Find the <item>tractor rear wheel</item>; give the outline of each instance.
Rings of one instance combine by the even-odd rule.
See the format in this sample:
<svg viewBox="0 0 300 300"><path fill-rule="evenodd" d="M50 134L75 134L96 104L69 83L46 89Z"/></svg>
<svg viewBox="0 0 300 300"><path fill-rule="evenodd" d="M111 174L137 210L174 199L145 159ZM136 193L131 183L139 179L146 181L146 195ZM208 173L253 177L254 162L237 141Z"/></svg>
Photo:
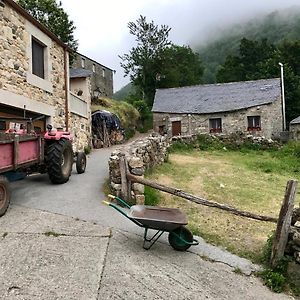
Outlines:
<svg viewBox="0 0 300 300"><path fill-rule="evenodd" d="M9 185L9 183L6 177L2 176L0 176L0 217L4 215L6 212L9 206L11 193Z"/></svg>
<svg viewBox="0 0 300 300"><path fill-rule="evenodd" d="M71 174L73 162L73 153L72 146L70 140L63 139L53 143L48 146L47 157L47 164L48 174L50 179L52 183L59 184L64 183L68 181Z"/></svg>

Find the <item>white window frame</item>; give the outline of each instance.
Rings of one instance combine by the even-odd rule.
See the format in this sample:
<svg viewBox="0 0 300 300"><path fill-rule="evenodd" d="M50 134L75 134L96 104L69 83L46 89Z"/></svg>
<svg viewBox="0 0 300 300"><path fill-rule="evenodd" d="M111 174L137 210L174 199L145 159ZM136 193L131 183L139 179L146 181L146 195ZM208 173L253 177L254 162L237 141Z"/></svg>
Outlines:
<svg viewBox="0 0 300 300"><path fill-rule="evenodd" d="M256 115L252 116L247 116L247 131L261 131L261 116L259 115ZM258 121L258 126L254 125L256 124L256 121Z"/></svg>
<svg viewBox="0 0 300 300"><path fill-rule="evenodd" d="M222 118L210 118L209 121L209 129L210 133L222 133Z"/></svg>
<svg viewBox="0 0 300 300"><path fill-rule="evenodd" d="M92 68L93 73L96 73L96 65L94 64L93 63Z"/></svg>
<svg viewBox="0 0 300 300"><path fill-rule="evenodd" d="M53 94L53 86L51 81L52 63L50 54L50 50L52 45L52 41L50 37L49 37L39 29L32 24L28 21L26 21L26 30L29 34L27 47L26 48L26 53L28 60L29 66L28 70L26 74L26 81L30 84L48 92ZM38 41L45 46L44 51L44 79L32 73L32 40L33 38Z"/></svg>
<svg viewBox="0 0 300 300"><path fill-rule="evenodd" d="M102 68L102 77L105 78L106 77L105 74L105 68Z"/></svg>

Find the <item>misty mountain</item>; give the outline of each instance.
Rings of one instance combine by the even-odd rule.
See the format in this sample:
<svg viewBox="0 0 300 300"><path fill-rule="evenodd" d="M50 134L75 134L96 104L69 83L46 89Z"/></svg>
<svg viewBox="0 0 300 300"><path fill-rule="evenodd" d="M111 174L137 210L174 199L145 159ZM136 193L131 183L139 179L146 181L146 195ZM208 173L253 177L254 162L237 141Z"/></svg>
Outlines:
<svg viewBox="0 0 300 300"><path fill-rule="evenodd" d="M278 44L285 39L290 40L300 39L300 6L295 6L288 9L273 12L267 15L260 15L259 17L225 28L222 30L211 30L211 35L207 42L198 42L197 40L191 41L192 48L200 55L204 68L203 83L214 83L216 80L216 74L218 69L225 61L226 57L230 54L237 55L238 53L240 42L243 37L253 40L260 40L266 37L270 43ZM128 84L119 91L114 94L114 99L124 99L131 91L132 85Z"/></svg>
<svg viewBox="0 0 300 300"><path fill-rule="evenodd" d="M197 44L197 41L193 41L192 44L197 45L192 48L197 52L198 52L205 68L203 78L203 82L207 83L211 83L215 82L216 73L220 65L223 64L226 58L229 54L236 55L239 49L240 41L243 37L253 40L260 40L266 37L270 43L278 44L285 39L291 40L300 39L300 6L296 6L285 10L275 11L265 16L256 18L242 24L237 24L218 32L215 32L208 43L204 44Z"/></svg>
<svg viewBox="0 0 300 300"><path fill-rule="evenodd" d="M115 100L124 100L129 94L134 92L133 87L131 83L128 83L128 84L124 86L118 91L114 93L113 98Z"/></svg>

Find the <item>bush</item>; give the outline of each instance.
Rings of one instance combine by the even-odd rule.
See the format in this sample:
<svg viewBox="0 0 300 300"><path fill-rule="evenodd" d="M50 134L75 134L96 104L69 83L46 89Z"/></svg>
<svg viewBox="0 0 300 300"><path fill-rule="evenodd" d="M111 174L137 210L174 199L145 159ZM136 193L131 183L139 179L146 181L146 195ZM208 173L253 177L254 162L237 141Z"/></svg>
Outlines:
<svg viewBox="0 0 300 300"><path fill-rule="evenodd" d="M91 146L85 146L84 149L84 153L87 155L91 153Z"/></svg>
<svg viewBox="0 0 300 300"><path fill-rule="evenodd" d="M286 277L282 274L278 272L274 271L270 269L267 269L261 272L261 276L264 281L265 285L271 289L273 291L279 293L283 291L286 283Z"/></svg>

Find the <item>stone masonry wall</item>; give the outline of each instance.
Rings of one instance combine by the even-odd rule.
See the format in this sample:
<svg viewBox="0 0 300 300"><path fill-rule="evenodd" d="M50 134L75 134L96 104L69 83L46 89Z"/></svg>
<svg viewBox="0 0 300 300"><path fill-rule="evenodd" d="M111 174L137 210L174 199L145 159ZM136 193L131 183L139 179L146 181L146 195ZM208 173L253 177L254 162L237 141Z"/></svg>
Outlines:
<svg viewBox="0 0 300 300"><path fill-rule="evenodd" d="M233 112L219 113L200 115L202 114L181 114L159 113L153 113L153 128L157 133L159 130L159 126L164 126L169 137L172 135L172 121L181 121L181 129L182 135L189 135L209 133L209 119L214 118L222 118L222 134L230 134L236 132L242 132L249 133L254 135L263 136L268 139L271 138L277 138L282 130L282 123L281 102L279 98L271 104L258 106ZM248 124L247 117L250 116L261 116L261 131L247 131Z"/></svg>
<svg viewBox="0 0 300 300"><path fill-rule="evenodd" d="M74 139L73 143L73 147L74 151L84 151L84 147L91 147L91 94L90 96L91 87L90 78L71 80L70 85L70 90L74 93L76 93L76 88L77 88L83 91L83 95L80 98L87 103L87 118L79 115L73 112L70 113L70 129L73 134Z"/></svg>
<svg viewBox="0 0 300 300"><path fill-rule="evenodd" d="M290 131L292 135L292 137L293 139L298 141L299 139L300 141L300 124L290 124Z"/></svg>
<svg viewBox="0 0 300 300"><path fill-rule="evenodd" d="M75 59L72 65L73 68L82 68L81 62L83 57L85 62L85 66L84 68L93 72L91 76L91 92L92 92L98 88L100 90L101 96L106 97L112 98L113 94L113 70L110 69L85 56L80 54L77 54Z"/></svg>
<svg viewBox="0 0 300 300"><path fill-rule="evenodd" d="M31 45L31 35L27 30L29 21L28 21L12 8L6 4L0 7L0 92L4 95L11 95L11 106L15 106L15 99L28 100L29 103L32 99L37 104L35 112L39 112L39 103L41 103L40 107L55 112L50 116L52 124L56 127L65 127L65 122L64 115L59 114L58 111L65 108L64 55L64 49L52 40L48 59L51 65L51 68L48 80L52 86L52 92L46 91L28 82L27 74L30 72L30 59L28 56L28 49Z"/></svg>
<svg viewBox="0 0 300 300"><path fill-rule="evenodd" d="M53 40L46 34L37 28L6 3L0 6L0 103L17 108L22 110L25 105L27 110L46 116L46 122L52 124L54 128L66 128L65 119L65 88L65 79L64 64L65 60L63 47ZM82 151L84 147L88 145L90 141L90 112L88 119L72 114L69 110L69 129L74 136L74 142L73 146L75 151ZM39 40L45 45L44 55L45 79L41 78L32 74L31 67L32 55L31 42L32 38ZM90 82L87 89L89 100L88 106L90 110Z"/></svg>
<svg viewBox="0 0 300 300"><path fill-rule="evenodd" d="M149 168L162 163L166 160L167 154L167 149L169 145L166 137L155 134L153 134L143 139L137 140L132 143L117 150L112 153L109 160L109 171L110 185L113 193L118 196L122 197L121 192L121 175L119 163L121 155L125 155L130 173L136 176L144 176L145 170ZM142 184L134 183L131 186L132 199L138 204L143 204L145 199L144 194L144 187Z"/></svg>

